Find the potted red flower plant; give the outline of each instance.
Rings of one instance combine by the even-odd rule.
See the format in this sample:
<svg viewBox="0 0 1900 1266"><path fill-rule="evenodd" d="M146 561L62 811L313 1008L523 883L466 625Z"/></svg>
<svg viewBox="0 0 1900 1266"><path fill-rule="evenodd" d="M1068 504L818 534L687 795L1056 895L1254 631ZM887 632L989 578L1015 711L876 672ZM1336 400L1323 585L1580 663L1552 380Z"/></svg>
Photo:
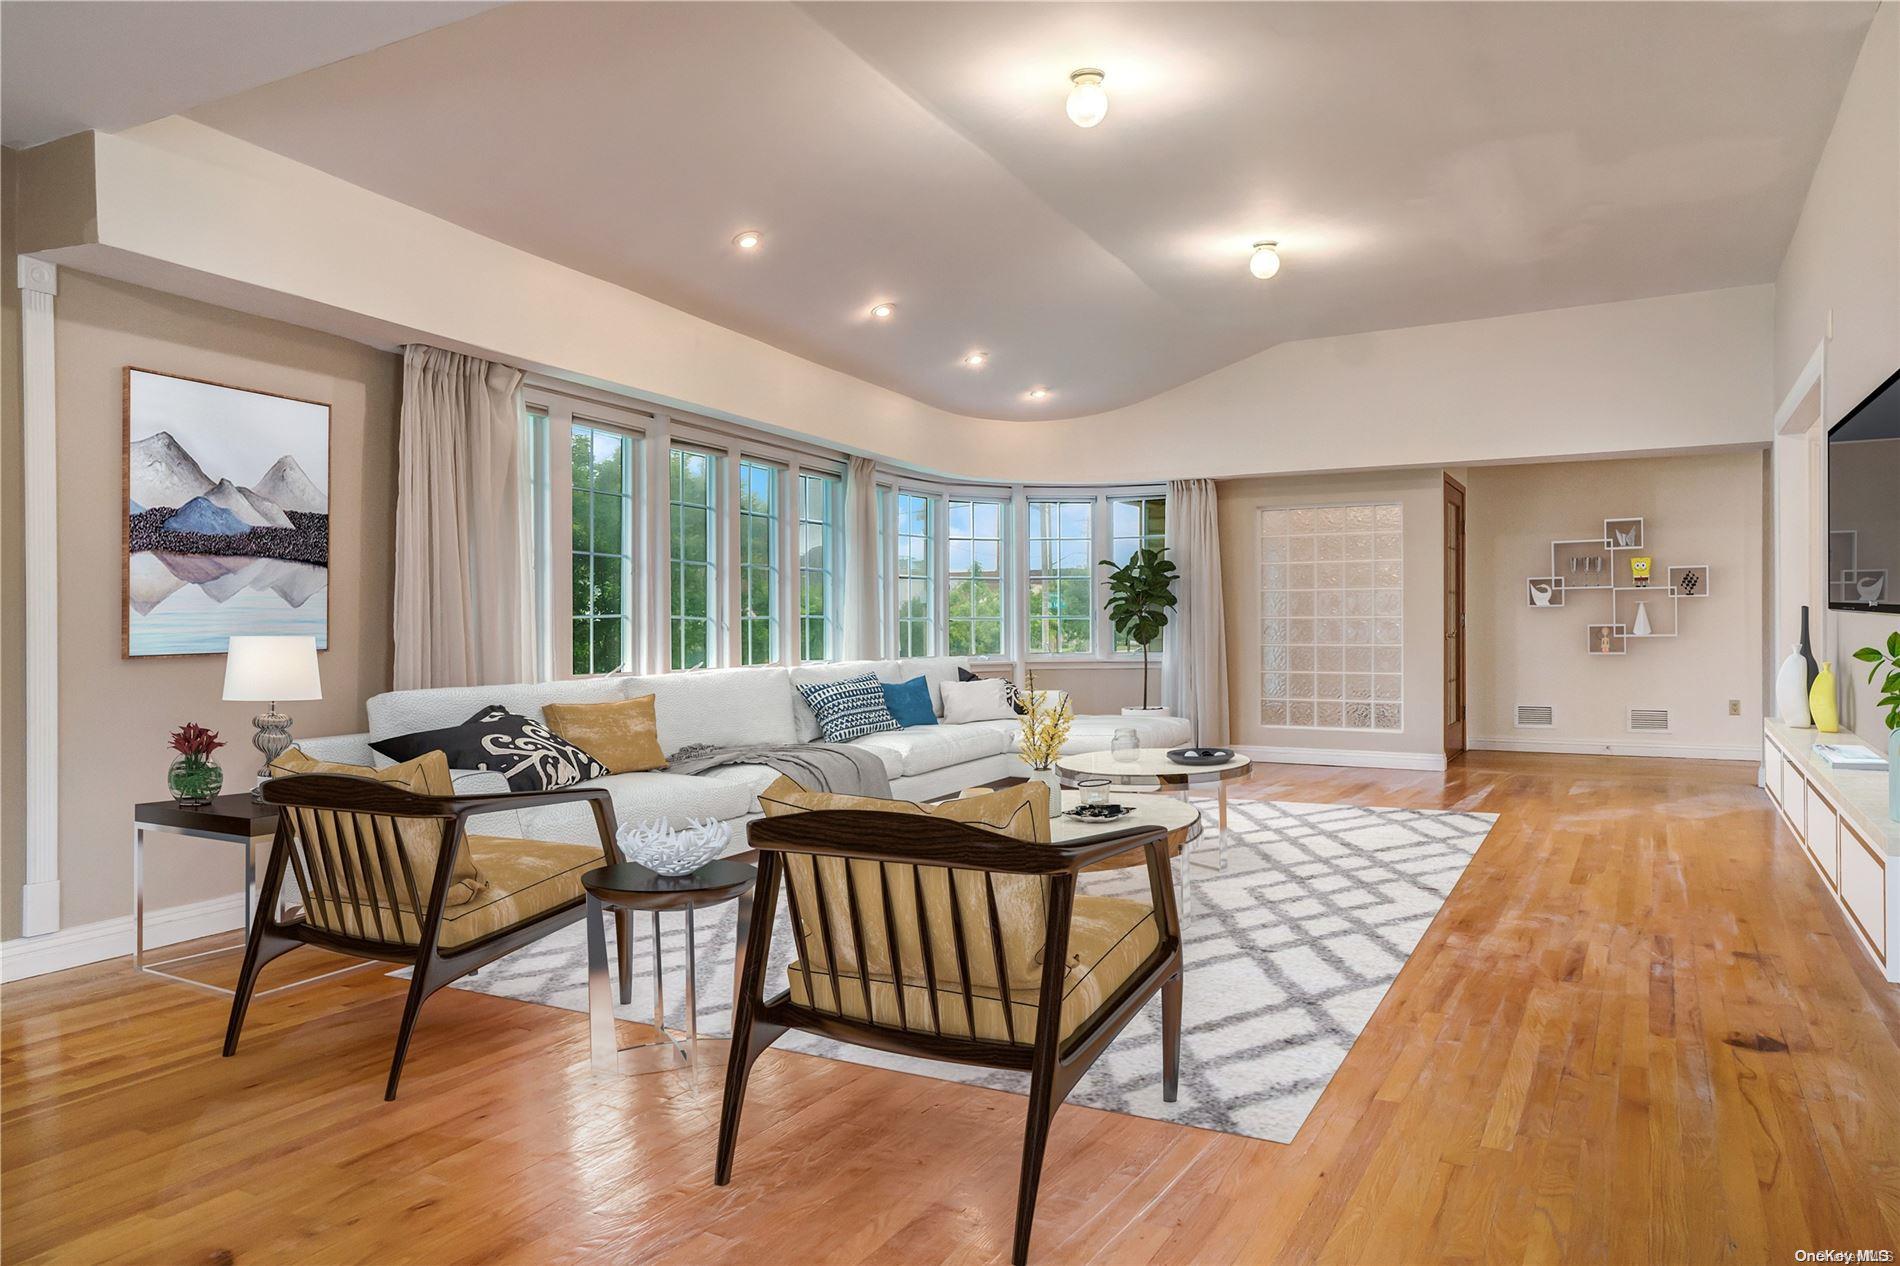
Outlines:
<svg viewBox="0 0 1900 1266"><path fill-rule="evenodd" d="M223 778L221 768L211 760L211 754L224 745L216 733L194 723L185 723L170 735L170 746L180 754L173 762L168 773L168 787L176 802L183 807L199 807L207 804L221 789Z"/></svg>

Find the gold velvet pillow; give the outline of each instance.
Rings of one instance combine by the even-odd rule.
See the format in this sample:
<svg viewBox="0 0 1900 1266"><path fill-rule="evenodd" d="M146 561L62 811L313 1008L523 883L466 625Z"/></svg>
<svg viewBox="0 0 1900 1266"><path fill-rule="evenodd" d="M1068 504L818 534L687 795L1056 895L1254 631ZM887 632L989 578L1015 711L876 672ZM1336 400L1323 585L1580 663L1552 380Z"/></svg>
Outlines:
<svg viewBox="0 0 1900 1266"><path fill-rule="evenodd" d="M654 696L646 695L619 701L585 704L547 704L542 709L548 729L603 764L611 775L663 769L668 765L658 739Z"/></svg>
<svg viewBox="0 0 1900 1266"><path fill-rule="evenodd" d="M933 966L940 984L954 981L958 958L952 931L950 870L937 866L918 867L913 881L910 864L852 860L868 974L874 979L891 979L891 957L881 901L891 902L903 977L909 983L925 983ZM957 871L955 902L968 938L971 985L982 990L998 988L997 960L1011 990L1032 989L1038 984L1047 925L1047 881L1039 876ZM865 810L935 817L977 825L1018 841L1047 843L1050 836L1049 789L1039 782L932 804L807 791L782 776L758 795L767 818L806 811ZM860 957L852 932L851 896L841 858L819 858L815 876L812 857L787 854L787 869L807 921L817 906L815 886L822 886L831 935L837 946L840 973L858 974ZM821 927L800 927L806 960L814 970L829 970L830 953ZM993 889L1002 936L999 954L991 945L988 889ZM914 931L928 928L933 950L930 965ZM924 893L925 919L916 917L916 892Z"/></svg>
<svg viewBox="0 0 1900 1266"><path fill-rule="evenodd" d="M383 769L314 759L293 746L281 754L271 765L273 775L328 774L362 777L393 784L416 794L446 796L456 793L445 753L437 750ZM430 881L434 874L446 824L438 819L398 819L398 831L419 887ZM448 904L453 907L470 901L489 886L466 846L458 852L452 868ZM398 904L407 906L406 893L398 893Z"/></svg>

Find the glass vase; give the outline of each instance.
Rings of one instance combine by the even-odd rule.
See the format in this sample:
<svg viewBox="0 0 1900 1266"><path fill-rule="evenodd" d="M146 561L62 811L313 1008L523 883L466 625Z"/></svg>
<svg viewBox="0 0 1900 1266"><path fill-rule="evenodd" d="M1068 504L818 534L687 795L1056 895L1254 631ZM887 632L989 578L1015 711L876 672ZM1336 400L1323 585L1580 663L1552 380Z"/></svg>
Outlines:
<svg viewBox="0 0 1900 1266"><path fill-rule="evenodd" d="M1122 763L1134 763L1138 759L1140 743L1137 731L1132 726L1115 729L1112 736L1109 749L1113 760Z"/></svg>
<svg viewBox="0 0 1900 1266"><path fill-rule="evenodd" d="M220 791L223 780L221 767L205 758L182 754L172 762L168 772L168 788L176 803L182 807L201 807L207 805Z"/></svg>

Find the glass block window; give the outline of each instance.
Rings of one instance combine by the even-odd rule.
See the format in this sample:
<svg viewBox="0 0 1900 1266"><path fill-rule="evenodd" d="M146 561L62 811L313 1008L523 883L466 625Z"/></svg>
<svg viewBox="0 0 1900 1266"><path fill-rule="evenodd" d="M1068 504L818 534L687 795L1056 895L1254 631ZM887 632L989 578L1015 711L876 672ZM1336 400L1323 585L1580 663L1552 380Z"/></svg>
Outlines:
<svg viewBox="0 0 1900 1266"><path fill-rule="evenodd" d="M1272 726L1389 731L1402 730L1403 566L1401 505L1393 503L1263 510L1260 515L1259 558L1261 605L1261 723Z"/></svg>
<svg viewBox="0 0 1900 1266"><path fill-rule="evenodd" d="M1000 656L1003 652L1004 600L1002 574L1004 504L998 501L951 498L947 503L948 595L946 619L948 652L954 656Z"/></svg>
<svg viewBox="0 0 1900 1266"><path fill-rule="evenodd" d="M783 472L776 466L744 459L739 468L740 663L747 666L774 663L779 657L779 486Z"/></svg>
<svg viewBox="0 0 1900 1266"><path fill-rule="evenodd" d="M1031 654L1088 654L1092 644L1092 622L1095 599L1091 550L1093 501L1033 501L1029 502L1028 565L1028 649Z"/></svg>
<svg viewBox="0 0 1900 1266"><path fill-rule="evenodd" d="M630 667L633 647L632 624L635 569L636 440L625 433L576 422L571 430L572 496L572 671L576 676L614 672Z"/></svg>

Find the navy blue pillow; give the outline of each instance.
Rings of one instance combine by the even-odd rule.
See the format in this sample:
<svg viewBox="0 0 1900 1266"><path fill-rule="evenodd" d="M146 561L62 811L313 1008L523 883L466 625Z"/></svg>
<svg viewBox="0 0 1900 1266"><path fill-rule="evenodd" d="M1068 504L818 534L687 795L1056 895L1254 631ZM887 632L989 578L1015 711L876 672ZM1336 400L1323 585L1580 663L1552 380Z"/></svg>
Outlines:
<svg viewBox="0 0 1900 1266"><path fill-rule="evenodd" d="M927 680L920 676L897 684L881 683L886 705L892 717L904 728L938 724L932 703Z"/></svg>

